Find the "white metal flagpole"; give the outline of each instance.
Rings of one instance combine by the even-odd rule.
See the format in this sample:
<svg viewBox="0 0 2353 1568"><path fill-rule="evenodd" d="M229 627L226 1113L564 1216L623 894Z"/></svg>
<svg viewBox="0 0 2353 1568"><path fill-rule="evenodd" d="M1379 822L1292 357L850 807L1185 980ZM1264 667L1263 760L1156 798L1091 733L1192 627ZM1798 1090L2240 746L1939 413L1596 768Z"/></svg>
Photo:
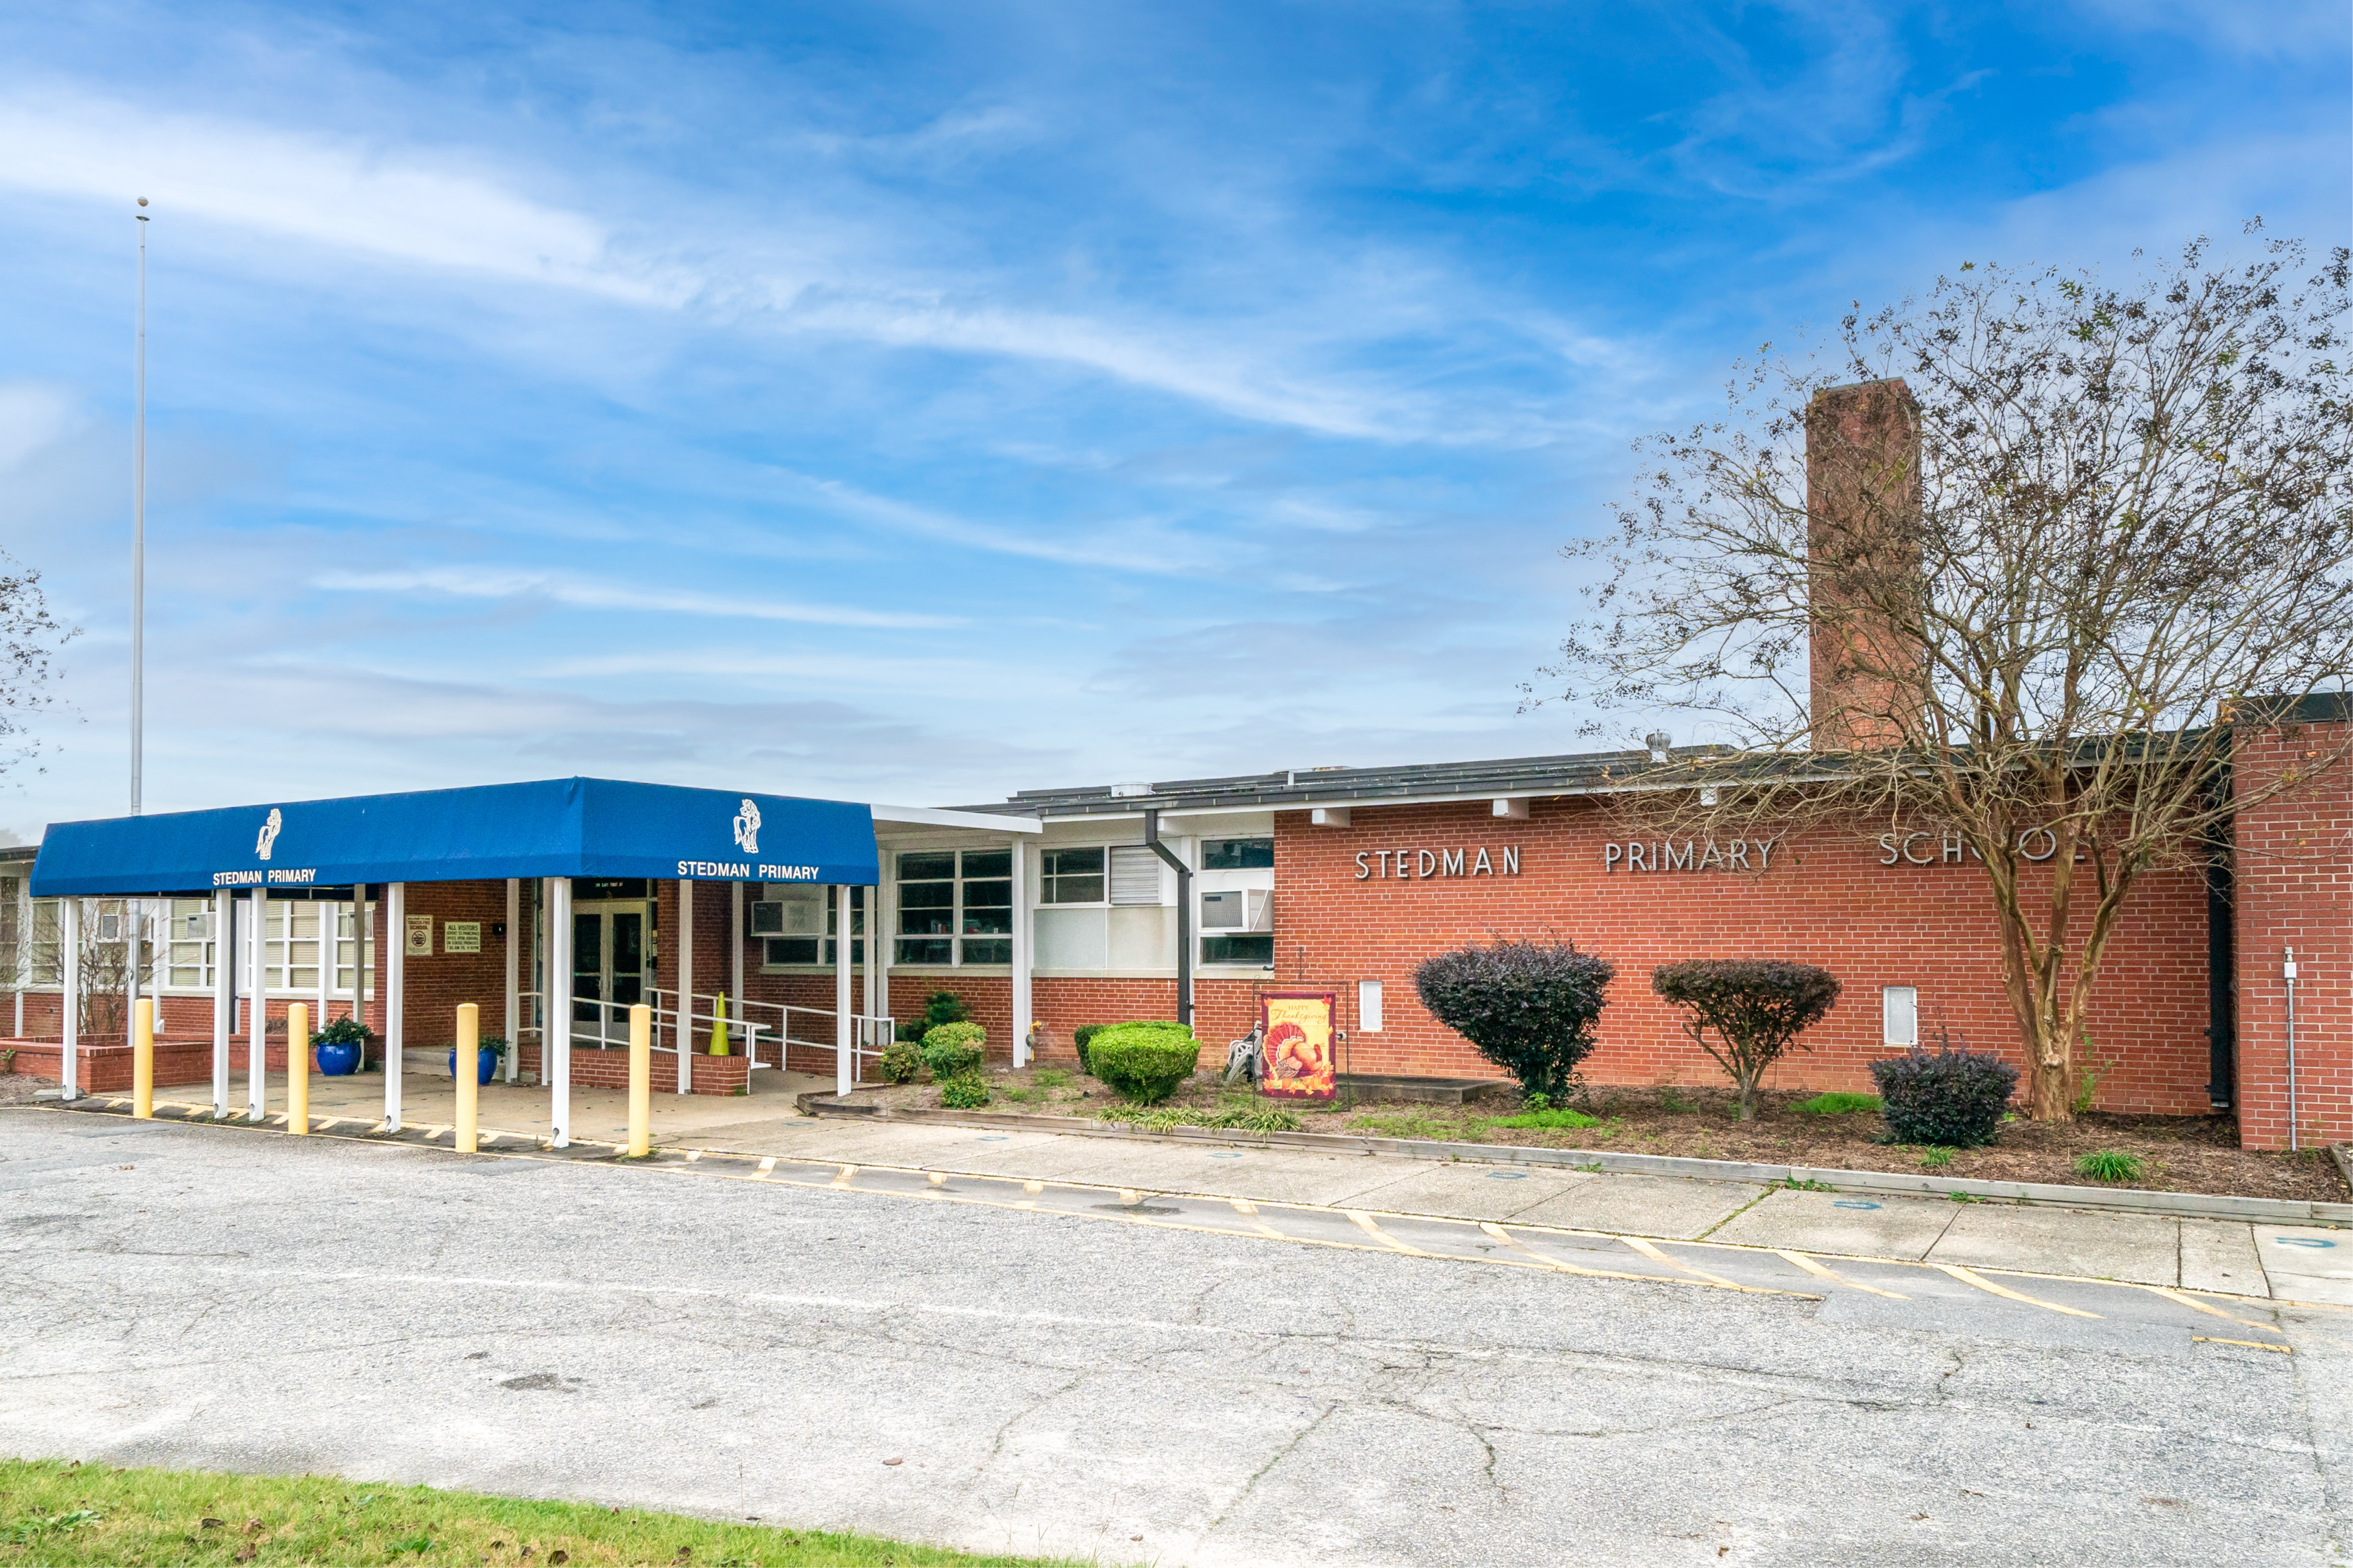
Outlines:
<svg viewBox="0 0 2353 1568"><path fill-rule="evenodd" d="M132 558L132 601L131 627L130 815L140 816L142 808L143 679L143 591L146 371L146 214L135 214L138 226L138 289L134 362L134 531ZM139 207L146 207L147 198L137 197Z"/></svg>

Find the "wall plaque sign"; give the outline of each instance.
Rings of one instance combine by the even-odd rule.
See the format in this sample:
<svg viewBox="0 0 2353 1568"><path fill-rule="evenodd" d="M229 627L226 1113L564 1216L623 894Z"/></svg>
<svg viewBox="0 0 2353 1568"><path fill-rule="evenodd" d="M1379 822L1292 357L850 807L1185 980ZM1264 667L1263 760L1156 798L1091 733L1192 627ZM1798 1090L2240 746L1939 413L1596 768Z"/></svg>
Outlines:
<svg viewBox="0 0 2353 1568"><path fill-rule="evenodd" d="M442 951L447 954L479 954L482 950L481 942L482 929L480 921L444 921Z"/></svg>
<svg viewBox="0 0 2353 1568"><path fill-rule="evenodd" d="M432 952L432 917L426 915L407 915L406 919L404 952L406 956L430 956Z"/></svg>

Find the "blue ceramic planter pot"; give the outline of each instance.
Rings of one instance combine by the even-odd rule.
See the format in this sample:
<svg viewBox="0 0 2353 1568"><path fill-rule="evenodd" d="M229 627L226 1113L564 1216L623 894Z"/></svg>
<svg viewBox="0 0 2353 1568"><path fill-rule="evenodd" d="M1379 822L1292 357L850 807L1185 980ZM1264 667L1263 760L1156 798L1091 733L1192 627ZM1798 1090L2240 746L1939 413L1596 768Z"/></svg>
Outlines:
<svg viewBox="0 0 2353 1568"><path fill-rule="evenodd" d="M491 1081L499 1063L499 1053L495 1050L486 1048L478 1051L478 1084L487 1084ZM448 1057L449 1069L453 1079L456 1075L456 1053L454 1047Z"/></svg>
<svg viewBox="0 0 2353 1568"><path fill-rule="evenodd" d="M361 1048L356 1043L331 1042L316 1045L315 1055L319 1070L325 1076L349 1076L358 1069L361 1058Z"/></svg>

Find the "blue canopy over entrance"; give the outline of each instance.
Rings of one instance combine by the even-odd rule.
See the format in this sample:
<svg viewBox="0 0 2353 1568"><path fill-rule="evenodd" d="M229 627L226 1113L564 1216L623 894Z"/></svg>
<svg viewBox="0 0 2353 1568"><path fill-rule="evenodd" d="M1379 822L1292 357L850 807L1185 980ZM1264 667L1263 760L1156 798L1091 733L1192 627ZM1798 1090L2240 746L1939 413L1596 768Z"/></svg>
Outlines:
<svg viewBox="0 0 2353 1568"><path fill-rule="evenodd" d="M575 777L567 779L243 806L50 825L31 877L34 897L148 896L260 887L275 889L367 883L576 877L875 885L880 876L871 808L860 804Z"/></svg>

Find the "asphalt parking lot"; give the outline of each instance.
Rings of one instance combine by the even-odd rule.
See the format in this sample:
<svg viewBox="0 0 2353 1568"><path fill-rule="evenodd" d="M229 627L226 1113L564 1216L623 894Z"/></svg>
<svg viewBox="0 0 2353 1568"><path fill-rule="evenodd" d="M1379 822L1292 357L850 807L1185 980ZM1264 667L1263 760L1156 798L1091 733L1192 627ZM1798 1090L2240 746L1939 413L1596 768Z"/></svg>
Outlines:
<svg viewBox="0 0 2353 1568"><path fill-rule="evenodd" d="M1646 1242L1514 1220L1441 1219L1314 1202L1158 1195L1060 1180L705 1157L632 1169L596 1160L455 1155L421 1147L26 1110L0 1112L0 1214L12 1256L0 1416L24 1453L393 1479L874 1530L971 1546L1175 1563L2330 1562L2347 1535L2350 1314L2329 1308L1914 1262L1801 1264L1773 1247Z"/></svg>

